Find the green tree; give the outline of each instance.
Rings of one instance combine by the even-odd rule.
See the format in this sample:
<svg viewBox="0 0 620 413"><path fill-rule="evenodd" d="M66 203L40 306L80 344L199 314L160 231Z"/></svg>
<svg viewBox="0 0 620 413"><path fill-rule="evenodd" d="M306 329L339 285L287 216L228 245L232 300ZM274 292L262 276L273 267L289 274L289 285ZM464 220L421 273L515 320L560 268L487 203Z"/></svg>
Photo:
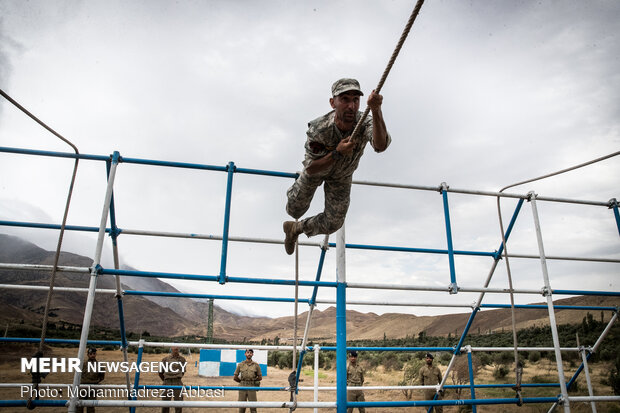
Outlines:
<svg viewBox="0 0 620 413"><path fill-rule="evenodd" d="M403 379L399 383L400 386L411 386L417 384L419 380L419 369L423 366L424 362L422 359L414 358L406 363L404 367L403 374ZM411 400L413 393L413 389L403 389L402 391L405 396L407 400Z"/></svg>

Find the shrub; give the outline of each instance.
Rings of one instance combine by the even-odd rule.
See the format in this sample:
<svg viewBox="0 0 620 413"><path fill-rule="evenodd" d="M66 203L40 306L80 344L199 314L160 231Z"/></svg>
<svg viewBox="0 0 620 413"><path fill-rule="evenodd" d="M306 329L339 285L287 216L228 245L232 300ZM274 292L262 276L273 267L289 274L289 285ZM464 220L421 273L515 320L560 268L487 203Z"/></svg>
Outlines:
<svg viewBox="0 0 620 413"><path fill-rule="evenodd" d="M538 351L531 351L528 356L528 361L532 362L533 363L538 362L541 358L541 353Z"/></svg>
<svg viewBox="0 0 620 413"><path fill-rule="evenodd" d="M493 377L496 379L501 379L505 377L506 377L509 372L508 368L506 366L502 365L496 365L493 371Z"/></svg>

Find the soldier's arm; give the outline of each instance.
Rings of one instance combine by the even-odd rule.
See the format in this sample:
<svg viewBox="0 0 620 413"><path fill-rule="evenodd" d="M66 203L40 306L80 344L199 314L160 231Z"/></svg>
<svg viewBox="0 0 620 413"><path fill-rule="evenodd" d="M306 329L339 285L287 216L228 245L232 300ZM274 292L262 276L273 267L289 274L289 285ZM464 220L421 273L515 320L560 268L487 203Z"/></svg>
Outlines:
<svg viewBox="0 0 620 413"><path fill-rule="evenodd" d="M382 95L378 94L373 90L369 96L367 103L371 110L372 114L373 133L372 140L372 145L376 152L382 152L388 147L388 134L381 108L383 97Z"/></svg>
<svg viewBox="0 0 620 413"><path fill-rule="evenodd" d="M350 155L357 144L351 140L349 136L339 142L335 150L340 155L331 152L321 158L316 159L311 161L305 169L307 174L312 175L325 170L332 166L334 163L338 162L338 157L341 156Z"/></svg>
<svg viewBox="0 0 620 413"><path fill-rule="evenodd" d="M261 366L257 364L256 367L256 372L257 372L255 381L261 381L262 379L262 373L260 367Z"/></svg>
<svg viewBox="0 0 620 413"><path fill-rule="evenodd" d="M238 364L235 371L233 379L234 381L239 382L241 381L239 377L240 368L240 364Z"/></svg>

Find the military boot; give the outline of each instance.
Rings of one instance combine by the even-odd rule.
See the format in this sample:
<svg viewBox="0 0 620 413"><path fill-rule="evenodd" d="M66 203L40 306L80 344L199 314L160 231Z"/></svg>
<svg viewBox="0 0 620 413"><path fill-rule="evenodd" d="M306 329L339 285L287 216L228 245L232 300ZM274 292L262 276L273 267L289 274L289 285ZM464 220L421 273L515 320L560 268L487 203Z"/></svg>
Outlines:
<svg viewBox="0 0 620 413"><path fill-rule="evenodd" d="M285 233L285 239L284 244L286 252L289 255L293 254L298 237L303 231L303 226L302 222L296 221L285 221L283 224L283 230Z"/></svg>

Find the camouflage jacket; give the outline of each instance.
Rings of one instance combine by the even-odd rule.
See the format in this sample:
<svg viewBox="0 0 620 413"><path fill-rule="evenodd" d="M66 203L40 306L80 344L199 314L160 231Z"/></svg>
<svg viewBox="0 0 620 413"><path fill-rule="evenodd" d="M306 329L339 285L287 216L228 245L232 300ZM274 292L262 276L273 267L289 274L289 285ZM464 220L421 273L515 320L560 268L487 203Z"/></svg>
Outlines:
<svg viewBox="0 0 620 413"><path fill-rule="evenodd" d="M353 365L350 362L347 367L347 384L353 386L359 386L363 385L364 381L364 370L359 364Z"/></svg>
<svg viewBox="0 0 620 413"><path fill-rule="evenodd" d="M435 385L441 383L442 375L438 367L435 366L429 367L425 365L420 368L419 373L419 377L420 385Z"/></svg>
<svg viewBox="0 0 620 413"><path fill-rule="evenodd" d="M81 381L79 382L82 384L97 384L104 380L105 374L104 372L96 372L97 366L97 359L93 360L85 360L82 367ZM90 364L90 372L89 369L89 362Z"/></svg>
<svg viewBox="0 0 620 413"><path fill-rule="evenodd" d="M325 115L313 120L308 123L307 138L305 145L305 158L303 162L304 167L308 167L312 161L323 157L333 151L341 140L347 137L342 134L334 122L335 116L335 111L331 111ZM330 168L318 173L320 176L330 176L337 179L351 176L357 168L364 151L365 147L368 142L372 143L373 130L372 117L369 115L361 125L359 135L357 139L358 143L353 152L336 163ZM362 116L362 112L357 111L356 120L356 124ZM392 140L388 132L386 149Z"/></svg>
<svg viewBox="0 0 620 413"><path fill-rule="evenodd" d="M168 372L160 372L159 375L162 380L169 379L178 379L182 378L185 372L181 368L182 364L174 364L170 366ZM180 355L176 357L171 354L163 358L161 362L166 364L174 362L177 363L186 363L186 359ZM174 370L182 370L180 371L172 371Z"/></svg>
<svg viewBox="0 0 620 413"><path fill-rule="evenodd" d="M262 375L260 367L258 363L251 361L245 360L237 365L234 375L235 378L239 378L241 386L259 386L262 379Z"/></svg>

